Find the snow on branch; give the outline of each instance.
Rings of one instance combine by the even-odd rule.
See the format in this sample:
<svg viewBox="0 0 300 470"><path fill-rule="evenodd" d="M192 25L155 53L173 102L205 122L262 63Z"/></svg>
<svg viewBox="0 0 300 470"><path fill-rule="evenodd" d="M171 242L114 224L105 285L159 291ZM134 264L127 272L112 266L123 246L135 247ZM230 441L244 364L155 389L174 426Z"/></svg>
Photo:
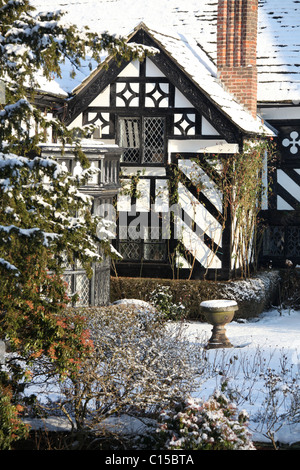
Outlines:
<svg viewBox="0 0 300 470"><path fill-rule="evenodd" d="M8 234L14 233L20 236L31 237L42 236L42 244L45 246L49 246L49 241L53 241L61 237L61 235L59 234L52 233L46 232L37 227L28 229L18 227L14 225L7 226L1 225L0 226L0 233L2 232Z"/></svg>
<svg viewBox="0 0 300 470"><path fill-rule="evenodd" d="M2 258L0 258L0 265L4 267L6 269L10 271L14 271L14 273L16 276L20 276L19 275L18 269L15 266L4 259Z"/></svg>

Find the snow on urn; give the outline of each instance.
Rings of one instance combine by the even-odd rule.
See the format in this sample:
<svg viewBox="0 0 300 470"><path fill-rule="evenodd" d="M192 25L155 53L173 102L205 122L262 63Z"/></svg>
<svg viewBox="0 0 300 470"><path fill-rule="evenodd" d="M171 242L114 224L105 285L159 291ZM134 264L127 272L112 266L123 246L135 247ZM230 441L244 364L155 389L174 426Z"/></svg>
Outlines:
<svg viewBox="0 0 300 470"><path fill-rule="evenodd" d="M204 314L206 319L208 323L213 324L212 335L208 342L206 346L207 349L224 348L229 348L233 347L226 335L225 325L231 322L234 316L236 310L238 310L238 306L236 302L232 300L225 300L215 300L205 301L200 304L201 309Z"/></svg>

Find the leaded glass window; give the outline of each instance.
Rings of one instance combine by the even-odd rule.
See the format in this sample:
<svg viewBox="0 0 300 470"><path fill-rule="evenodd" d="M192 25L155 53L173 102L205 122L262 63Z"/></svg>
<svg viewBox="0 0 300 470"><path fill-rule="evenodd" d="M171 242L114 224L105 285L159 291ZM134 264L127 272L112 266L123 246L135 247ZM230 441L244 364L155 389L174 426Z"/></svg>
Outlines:
<svg viewBox="0 0 300 470"><path fill-rule="evenodd" d="M123 156L123 162L137 164L141 163L152 164L160 164L164 163L165 147L165 118L161 117L145 117L141 118L137 117L122 117L119 121L119 133L120 131L119 145L124 149Z"/></svg>
<svg viewBox="0 0 300 470"><path fill-rule="evenodd" d="M166 241L162 239L160 228L159 230L159 238L150 238L151 229L148 227L144 227L143 235L137 239L130 236L130 227L128 228L124 226L119 226L119 251L124 261L139 261L143 260L148 261L159 261L161 262L166 260Z"/></svg>
<svg viewBox="0 0 300 470"><path fill-rule="evenodd" d="M121 118L120 121L120 146L124 149L123 158L124 162L131 163L140 163L140 137L141 133L140 118Z"/></svg>

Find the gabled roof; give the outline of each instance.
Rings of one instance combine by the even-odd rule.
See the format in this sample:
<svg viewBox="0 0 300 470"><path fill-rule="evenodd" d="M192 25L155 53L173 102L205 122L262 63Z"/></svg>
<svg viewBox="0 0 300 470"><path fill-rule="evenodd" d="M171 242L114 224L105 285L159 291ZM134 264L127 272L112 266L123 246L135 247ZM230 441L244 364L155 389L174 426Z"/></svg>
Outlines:
<svg viewBox="0 0 300 470"><path fill-rule="evenodd" d="M265 125L259 117L255 119L236 101L232 97L223 87L217 77L217 73L215 65L204 52L197 45L193 38L189 38L170 30L164 33L147 27L144 23L140 23L129 37L129 41L134 40L141 30L147 33L148 40L153 41L150 45L165 53L168 57L197 88L213 104L241 131L248 134L255 134L274 135L273 131ZM94 81L99 73L104 70L104 62L86 78L74 91L74 97L73 101L78 101L76 97L84 94L84 90ZM82 100L86 107L89 104L85 96ZM82 109L80 105L77 108L77 113ZM107 84L103 81L102 85L104 89ZM152 60L156 61L156 55ZM90 102L94 96L90 96ZM70 104L72 108L72 98ZM192 103L193 100L189 98Z"/></svg>
<svg viewBox="0 0 300 470"><path fill-rule="evenodd" d="M266 127L260 118L255 119L225 90L217 76L217 70L214 64L191 36L175 33L171 35L165 34L152 29L148 29L149 33L176 63L177 65L216 106L240 129L244 132L271 135L273 135L273 131ZM143 24L138 27L145 27Z"/></svg>

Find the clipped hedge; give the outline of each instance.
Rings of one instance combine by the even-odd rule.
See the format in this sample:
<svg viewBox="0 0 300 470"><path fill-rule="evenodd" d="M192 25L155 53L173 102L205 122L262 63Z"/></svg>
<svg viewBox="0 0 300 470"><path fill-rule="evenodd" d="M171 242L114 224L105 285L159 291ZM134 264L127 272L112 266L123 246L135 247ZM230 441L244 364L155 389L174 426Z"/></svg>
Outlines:
<svg viewBox="0 0 300 470"><path fill-rule="evenodd" d="M145 278L119 277L111 277L111 302L122 299L137 299L149 301L151 292L159 286L169 286L173 296L173 303L182 303L185 307L188 319L204 321L200 308L200 303L205 300L222 299L229 299L234 300L238 303L239 309L235 315L236 319L241 318L245 319L255 317L271 306L271 304L276 304L278 300L278 296L280 280L280 275L278 271L265 271L248 280L217 281L199 280L180 280Z"/></svg>

